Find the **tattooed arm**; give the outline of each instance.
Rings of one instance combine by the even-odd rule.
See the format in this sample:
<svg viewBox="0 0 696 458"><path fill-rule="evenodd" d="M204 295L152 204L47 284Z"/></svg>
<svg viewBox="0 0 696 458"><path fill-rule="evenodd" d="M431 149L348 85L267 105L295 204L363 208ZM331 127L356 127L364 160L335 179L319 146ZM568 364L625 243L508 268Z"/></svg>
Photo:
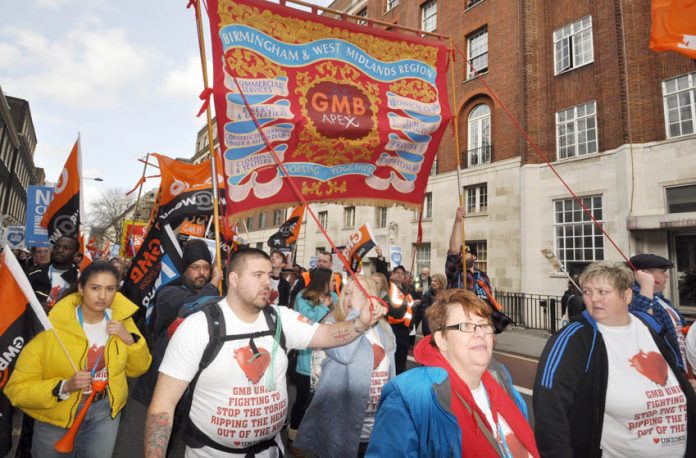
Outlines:
<svg viewBox="0 0 696 458"><path fill-rule="evenodd" d="M355 340L377 322L385 314L386 310L379 302L373 299L373 310L366 304L361 308L361 312L359 317L353 320L339 322L331 324L322 324L318 328L309 344L309 348L327 348L339 346L347 344Z"/></svg>
<svg viewBox="0 0 696 458"><path fill-rule="evenodd" d="M175 407L182 396L189 383L160 373L158 380L148 412L145 428L145 458L165 458L172 428Z"/></svg>

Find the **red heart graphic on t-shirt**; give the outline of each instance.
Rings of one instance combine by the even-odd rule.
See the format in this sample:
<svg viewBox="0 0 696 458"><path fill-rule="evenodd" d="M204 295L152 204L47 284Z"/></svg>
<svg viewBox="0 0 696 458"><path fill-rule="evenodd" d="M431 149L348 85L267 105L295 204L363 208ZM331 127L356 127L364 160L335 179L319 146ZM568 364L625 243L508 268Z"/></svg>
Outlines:
<svg viewBox="0 0 696 458"><path fill-rule="evenodd" d="M279 296L279 292L276 290L272 290L269 297L269 303L272 304L276 304Z"/></svg>
<svg viewBox="0 0 696 458"><path fill-rule="evenodd" d="M379 365L382 361L384 359L385 353L384 349L380 346L376 344L373 344L372 346L374 358L373 366L373 370L375 370Z"/></svg>
<svg viewBox="0 0 696 458"><path fill-rule="evenodd" d="M660 441L660 439L658 438L653 438L653 442L656 444L658 444Z"/></svg>
<svg viewBox="0 0 696 458"><path fill-rule="evenodd" d="M514 433L510 433L505 436L506 442L511 454L513 458L528 458L529 454L527 450Z"/></svg>
<svg viewBox="0 0 696 458"><path fill-rule="evenodd" d="M255 356L250 346L235 349L234 356L245 374L250 381L255 384L258 383L268 367L270 362L270 355L267 350L258 347L259 354Z"/></svg>
<svg viewBox="0 0 696 458"><path fill-rule="evenodd" d="M665 386L668 378L668 367L664 358L661 354L652 351L646 354L642 349L638 353L629 359L629 363L633 367L642 375L646 377L658 385Z"/></svg>

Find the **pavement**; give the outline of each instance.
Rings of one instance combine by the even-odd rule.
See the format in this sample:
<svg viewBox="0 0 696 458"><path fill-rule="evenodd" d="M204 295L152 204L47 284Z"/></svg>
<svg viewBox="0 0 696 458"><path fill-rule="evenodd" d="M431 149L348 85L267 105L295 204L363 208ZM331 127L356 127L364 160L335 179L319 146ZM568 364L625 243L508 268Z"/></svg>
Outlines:
<svg viewBox="0 0 696 458"><path fill-rule="evenodd" d="M539 358L550 335L548 332L539 330L511 327L504 332L496 336L496 343L495 350L501 352L509 353L537 359Z"/></svg>

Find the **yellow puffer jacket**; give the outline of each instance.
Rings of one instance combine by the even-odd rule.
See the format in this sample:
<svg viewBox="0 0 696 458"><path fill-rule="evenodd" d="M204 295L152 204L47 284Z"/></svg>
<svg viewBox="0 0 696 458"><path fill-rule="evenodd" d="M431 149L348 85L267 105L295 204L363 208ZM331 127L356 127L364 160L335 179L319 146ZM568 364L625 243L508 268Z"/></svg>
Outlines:
<svg viewBox="0 0 696 458"><path fill-rule="evenodd" d="M41 333L31 340L22 350L10 379L3 390L15 407L21 408L25 413L37 420L63 428L70 427L75 417L82 395L82 391L73 392L67 400L59 401L52 391L61 380L67 380L74 374L74 370L52 331L48 330ZM129 347L117 336L110 335L105 348L105 364L108 371L108 381L107 390L113 419L124 406L128 397L127 377L137 377L146 372L151 362L151 357L145 340L141 335L131 317L137 310L137 306L120 293L117 293L109 310L111 320L122 322L128 331L140 337ZM87 337L77 319L75 308L81 304L81 296L76 292L58 302L51 310L49 318L65 347L78 368L85 368L88 346Z"/></svg>

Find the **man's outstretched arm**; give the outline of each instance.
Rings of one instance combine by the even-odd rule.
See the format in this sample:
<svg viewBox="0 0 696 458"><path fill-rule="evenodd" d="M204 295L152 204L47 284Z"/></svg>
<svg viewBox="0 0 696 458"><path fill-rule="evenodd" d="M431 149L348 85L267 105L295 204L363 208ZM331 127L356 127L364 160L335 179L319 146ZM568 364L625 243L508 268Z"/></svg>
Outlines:
<svg viewBox="0 0 696 458"><path fill-rule="evenodd" d="M144 452L146 458L165 458L173 424L174 411L177 404L188 386L188 382L177 379L164 374L160 373L150 406L149 405L145 428L145 437Z"/></svg>

